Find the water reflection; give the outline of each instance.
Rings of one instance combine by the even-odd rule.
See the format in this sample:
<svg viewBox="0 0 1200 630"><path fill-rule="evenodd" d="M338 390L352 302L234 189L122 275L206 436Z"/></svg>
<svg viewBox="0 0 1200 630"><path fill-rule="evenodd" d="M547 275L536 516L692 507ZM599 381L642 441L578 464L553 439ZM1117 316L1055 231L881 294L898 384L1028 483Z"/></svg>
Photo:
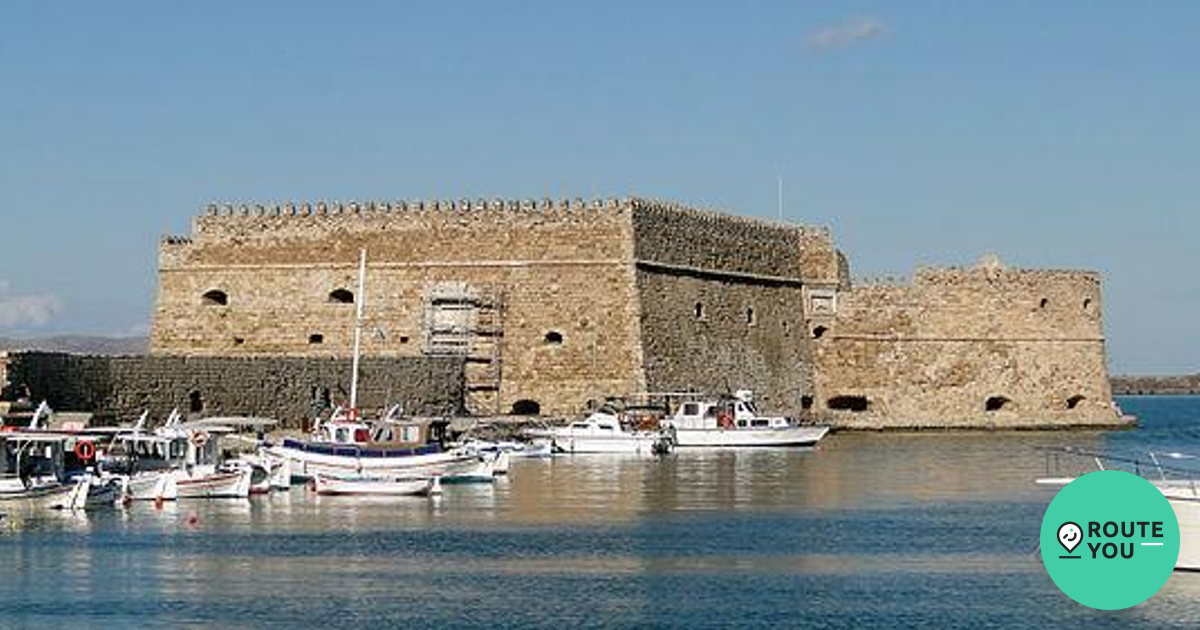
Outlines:
<svg viewBox="0 0 1200 630"><path fill-rule="evenodd" d="M50 514L12 518L0 531L0 609L20 626L88 627L97 618L111 625L193 625L235 627L339 625L500 626L893 626L1194 626L1200 622L1200 575L1177 574L1152 601L1120 614L1103 614L1071 603L1051 584L1034 551L1041 514L1053 493L1032 483L1045 473L1046 459L1033 448L1064 445L1101 449L1116 441L1138 447L1138 435L1164 436L1152 430L1140 433L837 434L814 450L696 450L660 457L584 456L514 461L510 477L492 484L447 486L440 499L319 497L304 488L245 501L196 501L81 514Z"/></svg>

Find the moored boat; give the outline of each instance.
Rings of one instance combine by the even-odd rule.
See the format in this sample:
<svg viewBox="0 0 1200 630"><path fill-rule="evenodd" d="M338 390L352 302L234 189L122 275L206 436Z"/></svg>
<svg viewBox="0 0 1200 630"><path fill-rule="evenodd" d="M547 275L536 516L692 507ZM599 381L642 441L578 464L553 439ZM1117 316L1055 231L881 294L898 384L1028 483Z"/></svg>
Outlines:
<svg viewBox="0 0 1200 630"><path fill-rule="evenodd" d="M416 478L395 477L376 475L329 475L318 473L312 479L313 488L318 495L331 496L365 495L370 496L395 496L428 495L433 493L438 481L438 477Z"/></svg>
<svg viewBox="0 0 1200 630"><path fill-rule="evenodd" d="M1068 447L1038 448L1047 454L1047 475L1036 479L1035 484L1056 488L1061 488L1088 471L1073 470L1071 474L1058 474L1064 458L1072 458L1090 463L1097 470L1118 469L1132 467L1134 473L1144 478L1162 492L1176 515L1180 533L1180 546L1175 569L1181 571L1200 571L1200 470L1184 466L1163 465L1162 459L1200 461L1200 457L1179 453L1163 453L1149 452L1147 458L1126 457L1110 453Z"/></svg>
<svg viewBox="0 0 1200 630"><path fill-rule="evenodd" d="M178 411L173 411L164 425L151 432L143 431L144 419L131 431L116 435L111 450L102 457L102 468L112 473L126 475L124 500L167 500L205 498L245 498L249 496L253 472L251 467L221 463L218 443L221 435L230 431L225 427L209 423L191 427L182 422Z"/></svg>
<svg viewBox="0 0 1200 630"><path fill-rule="evenodd" d="M583 419L565 426L546 431L545 436L551 438L555 449L562 452L578 454L597 453L657 454L669 452L674 448L674 444L669 434L663 431L632 430L626 429L621 420L620 414L606 405L593 412Z"/></svg>
<svg viewBox="0 0 1200 630"><path fill-rule="evenodd" d="M90 468L97 451L96 441L73 433L63 433L32 428L27 431L7 431L0 434L0 504L13 509L89 509L114 504L117 495L115 479L94 474Z"/></svg>
<svg viewBox="0 0 1200 630"><path fill-rule="evenodd" d="M829 427L802 425L790 418L779 416L765 416L759 413L750 390L739 390L732 400L706 401L698 400L686 401L680 404L675 414L663 420L661 425L672 431L676 445L681 448L697 447L804 447L816 445L828 432Z"/></svg>

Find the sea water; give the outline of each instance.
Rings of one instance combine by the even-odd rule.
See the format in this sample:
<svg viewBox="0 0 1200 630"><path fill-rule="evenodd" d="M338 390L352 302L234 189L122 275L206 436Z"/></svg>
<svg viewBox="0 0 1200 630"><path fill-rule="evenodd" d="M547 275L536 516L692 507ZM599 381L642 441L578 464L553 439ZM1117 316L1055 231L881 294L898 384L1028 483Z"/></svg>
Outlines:
<svg viewBox="0 0 1200 630"><path fill-rule="evenodd" d="M659 458L576 456L514 461L510 477L491 484L448 487L439 499L316 497L303 488L247 501L199 501L79 514L9 515L0 525L0 627L219 627L224 628L479 627L628 628L813 627L1062 628L1193 627L1200 625L1200 574L1176 573L1158 595L1130 610L1107 612L1083 607L1063 595L1048 578L1036 550L1041 517L1056 489L1037 486L1033 479L1072 464L1039 451L1037 447L1070 446L1144 456L1148 450L1200 453L1200 398L1128 398L1120 402L1143 423L1139 429L1113 432L843 433L831 435L816 450L685 451Z"/></svg>

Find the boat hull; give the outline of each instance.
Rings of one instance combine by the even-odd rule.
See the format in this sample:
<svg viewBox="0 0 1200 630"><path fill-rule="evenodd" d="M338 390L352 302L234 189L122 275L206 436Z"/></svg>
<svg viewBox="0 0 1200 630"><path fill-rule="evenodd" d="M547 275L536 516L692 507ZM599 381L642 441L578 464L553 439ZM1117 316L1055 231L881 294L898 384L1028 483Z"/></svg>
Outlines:
<svg viewBox="0 0 1200 630"><path fill-rule="evenodd" d="M271 458L284 462L287 467L289 478L302 481L321 475L336 477L345 477L359 474L388 477L424 477L451 474L455 468L478 459L474 456L442 451L391 457L367 457L351 454L344 455L309 451L282 445L271 447L267 452Z"/></svg>
<svg viewBox="0 0 1200 630"><path fill-rule="evenodd" d="M245 469L232 471L219 471L209 474L191 476L179 470L175 480L177 491L177 499L230 498L249 498L251 482L251 470Z"/></svg>
<svg viewBox="0 0 1200 630"><path fill-rule="evenodd" d="M27 490L15 491L0 491L0 508L7 510L34 510L61 509L67 506L75 489L75 484L57 484L38 486Z"/></svg>
<svg viewBox="0 0 1200 630"><path fill-rule="evenodd" d="M1164 494L1174 511L1180 528L1180 550L1176 565L1176 570L1200 571L1200 487L1193 481L1168 481L1152 481Z"/></svg>
<svg viewBox="0 0 1200 630"><path fill-rule="evenodd" d="M177 489L174 471L141 472L130 476L125 483L124 499L131 501L144 501L167 500L174 501L177 497Z"/></svg>
<svg viewBox="0 0 1200 630"><path fill-rule="evenodd" d="M575 454L603 453L650 454L658 438L610 438L602 436L570 436L560 437L556 436L554 440L555 447L563 452Z"/></svg>
<svg viewBox="0 0 1200 630"><path fill-rule="evenodd" d="M828 427L790 427L775 429L675 429L675 445L680 448L701 447L810 447L815 445L828 433Z"/></svg>
<svg viewBox="0 0 1200 630"><path fill-rule="evenodd" d="M324 496L408 496L429 494L435 482L432 478L416 479L403 479L365 476L347 477L337 477L318 474L312 479L316 494Z"/></svg>

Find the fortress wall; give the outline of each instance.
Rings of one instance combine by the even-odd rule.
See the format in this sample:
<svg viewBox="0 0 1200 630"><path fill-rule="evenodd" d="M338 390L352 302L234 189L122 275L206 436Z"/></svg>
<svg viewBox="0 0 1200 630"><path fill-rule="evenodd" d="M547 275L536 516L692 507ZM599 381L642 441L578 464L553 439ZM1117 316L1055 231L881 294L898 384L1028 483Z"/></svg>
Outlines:
<svg viewBox="0 0 1200 630"><path fill-rule="evenodd" d="M800 243L809 228L801 227L689 208L669 202L634 200L632 217L635 234L634 255L638 261L659 263L667 266L724 271L763 276L799 278L803 266Z"/></svg>
<svg viewBox="0 0 1200 630"><path fill-rule="evenodd" d="M30 352L12 354L10 377L14 384L28 384L35 400L47 399L53 409L64 411L89 411L109 420L130 421L147 409L160 422L173 408L205 415L253 415L274 418L286 427L299 428L310 417L326 390L333 401L347 398L351 368L349 359L280 357L246 358L218 357L109 357ZM373 411L398 402L410 413L426 415L456 414L463 406L463 360L452 358L372 358L361 361L359 386L360 408Z"/></svg>
<svg viewBox="0 0 1200 630"><path fill-rule="evenodd" d="M312 209L275 210L262 207L214 208L194 219L191 238L166 240L159 260L162 267L210 265L315 264L340 264L357 261L358 249L366 247L372 260L394 263L457 264L465 260L477 261L606 260L627 258L627 234L619 228L628 222L628 200L572 200L517 201L440 201L366 205L350 204L307 204Z"/></svg>
<svg viewBox="0 0 1200 630"><path fill-rule="evenodd" d="M909 286L866 286L839 293L836 318L814 343L817 367L818 408L829 412L841 426L1017 427L1054 424L1063 425L1116 424L1119 420L1112 406L1105 359L1098 275L1073 271L1030 271L980 267L972 269L921 270ZM840 396L863 396L870 402L866 411L829 410L831 399ZM987 410L989 397L1000 409Z"/></svg>
<svg viewBox="0 0 1200 630"><path fill-rule="evenodd" d="M472 383L498 372L500 379L499 401L490 400L481 413L508 412L517 401L536 401L544 413L575 413L590 399L640 389L643 384L631 260L632 236L625 202L507 203L470 209L441 202L402 210L299 214L212 214L197 218L194 238L163 241L151 351L156 355L346 357L351 355L355 304L330 301L331 290L357 291L357 259L360 246L368 249L364 356L421 356L427 353L431 297L458 288L497 301L499 333L486 340L488 349L475 349L466 369ZM227 294L227 305L206 304L201 296L215 288ZM499 362L483 363L494 350L499 345ZM554 332L562 342L547 342L546 335ZM320 344L309 343L313 334L322 335Z"/></svg>
<svg viewBox="0 0 1200 630"><path fill-rule="evenodd" d="M803 273L807 263L819 271L833 258L832 273L836 275L836 258L832 245L806 258L802 243L828 241L827 232L734 217L715 215L669 205L649 203L635 208L634 219L637 284L646 385L650 391L694 391L724 395L743 388L753 389L763 408L794 413L801 409L801 397L811 391L812 367L804 332Z"/></svg>
<svg viewBox="0 0 1200 630"><path fill-rule="evenodd" d="M647 388L651 391L694 391L724 395L740 389L753 389L762 409L794 414L801 409L801 397L811 392L812 366L807 344L803 338L802 293L798 286L760 284L639 269L637 280L642 312L641 323Z"/></svg>
<svg viewBox="0 0 1200 630"><path fill-rule="evenodd" d="M977 269L920 269L911 284L903 286L857 286L839 295L837 330L839 336L883 336L909 338L972 339L1102 340L1100 281L1097 273L1080 271Z"/></svg>

